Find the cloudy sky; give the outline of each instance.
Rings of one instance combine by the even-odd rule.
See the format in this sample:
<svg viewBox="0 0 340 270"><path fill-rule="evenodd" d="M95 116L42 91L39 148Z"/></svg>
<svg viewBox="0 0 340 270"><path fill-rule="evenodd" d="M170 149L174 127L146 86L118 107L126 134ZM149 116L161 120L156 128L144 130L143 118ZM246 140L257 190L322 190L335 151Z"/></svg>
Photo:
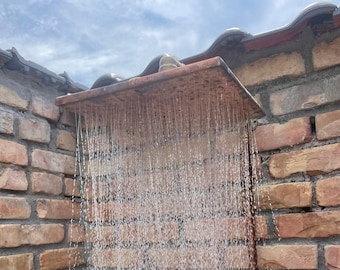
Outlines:
<svg viewBox="0 0 340 270"><path fill-rule="evenodd" d="M236 27L253 34L269 31L289 23L296 18L304 8L315 1L311 0L10 0L0 2L0 23L1 27L0 42L0 48L4 50L15 47L24 58L35 62L58 74L66 71L74 81L89 86L102 74L112 72L127 78L140 73L155 56L165 53L169 53L180 58L185 58L199 53L205 50L228 28ZM339 6L340 0L335 0L330 2Z"/></svg>

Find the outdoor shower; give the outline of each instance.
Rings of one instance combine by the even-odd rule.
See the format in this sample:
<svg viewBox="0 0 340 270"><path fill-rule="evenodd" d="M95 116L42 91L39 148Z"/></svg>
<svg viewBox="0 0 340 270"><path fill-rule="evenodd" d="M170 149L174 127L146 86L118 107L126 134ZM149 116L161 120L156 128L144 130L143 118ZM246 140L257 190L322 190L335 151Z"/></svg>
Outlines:
<svg viewBox="0 0 340 270"><path fill-rule="evenodd" d="M220 57L210 59L144 76L120 81L115 84L57 98L56 104L69 111L76 113L78 121L77 130L77 177L81 182L81 193L82 216L80 222L86 231L86 255L89 269L111 268L116 269L217 269L256 269L256 255L255 238L261 236L261 231L255 231L252 185L256 178L256 144L252 135L252 120L263 116L262 110Z"/></svg>

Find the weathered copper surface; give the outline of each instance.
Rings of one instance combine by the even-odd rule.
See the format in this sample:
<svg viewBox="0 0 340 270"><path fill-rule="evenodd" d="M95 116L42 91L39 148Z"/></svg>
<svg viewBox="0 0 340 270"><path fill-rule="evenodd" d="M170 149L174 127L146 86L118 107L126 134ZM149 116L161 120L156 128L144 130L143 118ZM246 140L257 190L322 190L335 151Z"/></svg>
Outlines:
<svg viewBox="0 0 340 270"><path fill-rule="evenodd" d="M64 96L57 98L56 104L70 111L83 115L93 112L97 112L102 108L109 106L111 108L122 103L129 104L133 104L137 100L141 102L154 98L161 99L163 95L167 97L169 93L191 95L195 98L206 98L210 95L218 96L220 100L225 100L228 105L237 108L242 104L249 118L255 118L262 117L264 113L257 103L244 87L240 83L231 71L220 57L216 57L210 59L169 70L142 77L137 77L111 85L74 94Z"/></svg>

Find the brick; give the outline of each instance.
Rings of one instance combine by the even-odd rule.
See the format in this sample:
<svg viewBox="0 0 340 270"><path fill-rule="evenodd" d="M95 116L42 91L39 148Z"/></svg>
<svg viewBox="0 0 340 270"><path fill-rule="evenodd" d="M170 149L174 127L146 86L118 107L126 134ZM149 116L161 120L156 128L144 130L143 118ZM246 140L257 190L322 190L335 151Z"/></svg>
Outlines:
<svg viewBox="0 0 340 270"><path fill-rule="evenodd" d="M267 239L268 237L268 228L265 216L264 216L259 215L255 216L255 235L256 239Z"/></svg>
<svg viewBox="0 0 340 270"><path fill-rule="evenodd" d="M203 165L194 165L186 166L178 170L179 180L180 185L181 189L202 189L210 187L220 187L221 185L237 181L239 179L240 175L239 171L235 170L229 170L230 166L233 164L233 160L228 160L226 161L210 163L207 163Z"/></svg>
<svg viewBox="0 0 340 270"><path fill-rule="evenodd" d="M60 195L62 192L62 187L63 189L62 182L62 178L59 176L47 173L39 172L32 172L31 174L32 192L35 193L41 193L51 195Z"/></svg>
<svg viewBox="0 0 340 270"><path fill-rule="evenodd" d="M306 149L298 150L285 153L273 154L269 162L269 168L270 174L274 177L279 178L283 178L295 173L302 172L306 172L310 175L317 175L331 172L340 169L340 143Z"/></svg>
<svg viewBox="0 0 340 270"><path fill-rule="evenodd" d="M151 138L146 138L139 136L133 136L126 131L127 130L123 130L115 129L117 130L112 130L112 138L114 138L114 143L123 149L129 148L145 143L151 143L146 141Z"/></svg>
<svg viewBox="0 0 340 270"><path fill-rule="evenodd" d="M241 218L217 218L213 219L191 220L186 222L184 226L185 235L188 241L202 241L213 240L217 241L222 240L229 240L246 239L248 234L247 233L248 221L246 218ZM265 221L263 217L257 217L256 228L257 232L257 238L265 238L267 231L259 227L265 225L266 225Z"/></svg>
<svg viewBox="0 0 340 270"><path fill-rule="evenodd" d="M226 247L224 255L224 267L226 267L226 269L250 269L249 267L250 263L249 256L249 247L247 246L243 246L239 245L241 246L230 246Z"/></svg>
<svg viewBox="0 0 340 270"><path fill-rule="evenodd" d="M250 86L264 83L264 82L287 76L298 76L305 73L305 66L303 57L297 52L286 54L281 53L270 57L259 59L254 62L245 64L235 70L234 72L243 85Z"/></svg>
<svg viewBox="0 0 340 270"><path fill-rule="evenodd" d="M84 265L85 263L84 255L84 251L82 247L76 248L65 248L49 250L46 250L41 253L39 257L40 267L41 270L49 270L62 269L66 268L66 269L78 266Z"/></svg>
<svg viewBox="0 0 340 270"><path fill-rule="evenodd" d="M56 140L56 146L57 148L70 151L75 152L76 146L76 138L74 133L72 132L67 131L63 130L59 130Z"/></svg>
<svg viewBox="0 0 340 270"><path fill-rule="evenodd" d="M32 153L32 167L52 172L60 173L64 173L69 175L73 175L75 172L75 158L71 156L66 155L52 152L38 149L34 149Z"/></svg>
<svg viewBox="0 0 340 270"><path fill-rule="evenodd" d="M276 222L279 236L282 238L308 238L325 237L329 237L333 236L340 235L340 211L323 211L325 212L301 213L287 214L276 216Z"/></svg>
<svg viewBox="0 0 340 270"><path fill-rule="evenodd" d="M338 87L340 83L340 74L333 77L329 77L316 81L310 81L301 85L297 85L277 91L271 94L270 95L270 106L271 110L274 115L282 115L303 110L314 108L323 105L336 102L340 100L340 91L338 91Z"/></svg>
<svg viewBox="0 0 340 270"><path fill-rule="evenodd" d="M239 149L237 146L242 145L243 142L241 137L243 137L237 132L222 132L222 133L216 136L216 151L220 154L225 155L232 154Z"/></svg>
<svg viewBox="0 0 340 270"><path fill-rule="evenodd" d="M38 142L47 144L48 142L49 144L51 134L51 130L50 126L47 121L39 120L35 119L21 118L19 120L19 138L26 140Z"/></svg>
<svg viewBox="0 0 340 270"><path fill-rule="evenodd" d="M322 114L318 114L315 118L316 134L318 140L322 140L331 139L336 137L340 137L340 110L336 110L338 111L334 111Z"/></svg>
<svg viewBox="0 0 340 270"><path fill-rule="evenodd" d="M75 202L73 204L71 201L67 200L38 199L36 203L37 203L37 214L39 218L46 219L79 219L80 213L80 204Z"/></svg>
<svg viewBox="0 0 340 270"><path fill-rule="evenodd" d="M114 193L119 196L129 196L144 195L147 193L159 193L164 192L162 193L170 192L174 191L177 187L175 179L175 175L173 171L168 172L164 171L165 172L158 172L145 174L141 175L122 178L116 179L113 184L110 188Z"/></svg>
<svg viewBox="0 0 340 270"><path fill-rule="evenodd" d="M52 103L49 99L41 97L32 97L31 102L30 109L33 114L56 122L59 118L60 113L59 111L59 107L54 104L54 99Z"/></svg>
<svg viewBox="0 0 340 270"><path fill-rule="evenodd" d="M0 109L0 133L9 134L13 135L14 133L13 124L14 126L14 120L15 118L13 114L5 111L1 111Z"/></svg>
<svg viewBox="0 0 340 270"><path fill-rule="evenodd" d="M23 254L12 255L6 256L0 256L0 269L7 270L19 270L17 269L24 270L34 270L33 263L33 254L31 253L25 253Z"/></svg>
<svg viewBox="0 0 340 270"><path fill-rule="evenodd" d="M150 258L157 267L161 269L199 269L218 269L218 251L214 248L182 248L172 249L160 248L156 249L154 248L147 251Z"/></svg>
<svg viewBox="0 0 340 270"><path fill-rule="evenodd" d="M108 198L114 194L117 195L114 191L115 187L115 182L112 182L112 185L110 185L106 182L101 180L95 181L97 180L93 180L84 184L85 197L89 200L93 200L97 199L98 200L102 200ZM122 187L122 192L126 193L125 192Z"/></svg>
<svg viewBox="0 0 340 270"><path fill-rule="evenodd" d="M17 108L24 111L27 110L28 105L28 101L25 99L19 96L17 92L11 89L4 85L0 84L0 103L5 104L9 106Z"/></svg>
<svg viewBox="0 0 340 270"><path fill-rule="evenodd" d="M173 217L175 218L189 216L204 216L214 214L219 214L231 212L235 214L245 211L245 202L244 198L240 196L240 191L238 188L228 187L228 189L224 188L215 190L215 189L198 192L187 192L180 194L174 194L157 198L147 198L141 202L139 209L145 216L150 217L157 215L163 217Z"/></svg>
<svg viewBox="0 0 340 270"><path fill-rule="evenodd" d="M325 262L327 269L334 270L340 269L340 246L338 245L326 245L325 248Z"/></svg>
<svg viewBox="0 0 340 270"><path fill-rule="evenodd" d="M112 173L112 171L116 171L118 175L120 173L134 172L140 169L138 161L138 157L136 153L130 152L122 155L110 157L111 159L109 163L107 160L101 160L97 158L96 159L86 160L84 163L83 174L87 176L95 177L101 175L107 175Z"/></svg>
<svg viewBox="0 0 340 270"><path fill-rule="evenodd" d="M0 139L0 162L6 163L10 163L21 166L26 166L28 163L27 151L26 146L10 141L2 139Z"/></svg>
<svg viewBox="0 0 340 270"><path fill-rule="evenodd" d="M81 186L80 180L75 180L71 178L66 178L64 179L65 191L65 196L69 196L80 197L80 184Z"/></svg>
<svg viewBox="0 0 340 270"><path fill-rule="evenodd" d="M74 113L72 112L70 112L66 110L64 110L61 116L60 120L61 124L68 126L70 126L75 127L76 125L76 117Z"/></svg>
<svg viewBox="0 0 340 270"><path fill-rule="evenodd" d="M68 230L68 241L70 242L77 243L84 242L85 240L85 231L84 227L80 224L70 224Z"/></svg>
<svg viewBox="0 0 340 270"><path fill-rule="evenodd" d="M114 240L116 228L112 225L108 226L98 226L90 228L87 228L85 233L86 235L86 242L91 243L98 246L98 245L103 246L111 245L115 243Z"/></svg>
<svg viewBox="0 0 340 270"><path fill-rule="evenodd" d="M159 147L150 147L145 149L141 154L141 161L142 167L146 169L157 168L161 168L178 165L184 163L199 161L210 158L210 144L208 136L202 136L200 137L191 139L188 141L181 142L174 145L170 145L170 144Z"/></svg>
<svg viewBox="0 0 340 270"><path fill-rule="evenodd" d="M96 220L99 221L110 221L123 219L128 218L126 219L133 218L137 218L139 214L138 212L139 206L135 201L128 201L126 202L109 202L97 203L94 207L93 205L89 205L86 212L88 221L92 221Z"/></svg>
<svg viewBox="0 0 340 270"><path fill-rule="evenodd" d="M101 131L104 133L101 133L97 131L89 131L94 133L96 134L91 134L87 136L84 138L83 149L84 154L88 155L88 154L92 155L99 152L102 153L109 151L111 151L112 147L112 145L110 141L110 137L112 137L109 134L104 131Z"/></svg>
<svg viewBox="0 0 340 270"><path fill-rule="evenodd" d="M311 183L304 182L298 183L287 183L272 185L262 185L257 188L255 192L255 197L258 201L257 202L257 206L261 209L280 209L285 208L308 207L312 207L312 188Z"/></svg>
<svg viewBox="0 0 340 270"><path fill-rule="evenodd" d="M313 65L315 70L319 70L334 66L340 64L340 38L337 38L332 41L328 43L324 42L321 43L315 46L312 51L313 57Z"/></svg>
<svg viewBox="0 0 340 270"><path fill-rule="evenodd" d="M317 181L316 186L316 195L317 201L320 206L336 206L340 205L340 176L336 177L334 177L322 180Z"/></svg>
<svg viewBox="0 0 340 270"><path fill-rule="evenodd" d="M258 126L255 131L256 144L259 152L264 151L272 150L289 147L311 141L312 137L311 127L309 118L304 117L302 118L293 119L283 124L273 124Z"/></svg>
<svg viewBox="0 0 340 270"><path fill-rule="evenodd" d="M259 269L317 269L317 260L318 256L317 251L317 245L273 245L271 246L257 246L257 257L258 265Z"/></svg>
<svg viewBox="0 0 340 270"><path fill-rule="evenodd" d="M173 217L175 218L189 216L202 216L214 214L218 214L232 212L236 214L244 211L245 203L243 199L239 194L240 191L231 188L227 190L226 189L212 190L204 192L190 192L179 194L180 195L175 194L167 196L163 196L158 198L147 198L141 202L140 211L144 213L145 216L150 217L157 215L163 217Z"/></svg>
<svg viewBox="0 0 340 270"><path fill-rule="evenodd" d="M29 204L26 199L22 198L4 197L0 197L0 219L27 219L30 217L31 213L31 208Z"/></svg>
<svg viewBox="0 0 340 270"><path fill-rule="evenodd" d="M4 225L0 225L0 235L3 235L0 239L0 248L9 248L18 247L24 245L40 245L45 244L60 243L64 238L64 226L61 224L45 224L29 225L9 224Z"/></svg>
<svg viewBox="0 0 340 270"><path fill-rule="evenodd" d="M127 172L133 172L137 171L140 167L138 162L138 158L135 153L126 153L128 154L123 154L122 157L120 157L117 159L120 165L121 164L123 165L119 167L118 166L118 171ZM106 171L111 170L113 169L109 167L109 168L106 169ZM146 166L145 164L142 166ZM119 162L122 161L122 163Z"/></svg>
<svg viewBox="0 0 340 270"><path fill-rule="evenodd" d="M132 249L92 249L89 258L89 264L96 267L105 267L130 268L138 268L142 263L142 255L140 250L130 248Z"/></svg>
<svg viewBox="0 0 340 270"><path fill-rule="evenodd" d="M263 178L263 176L262 159L260 155L257 154L259 153L253 153L250 161L252 170L252 172L254 176L255 181L260 181L258 180Z"/></svg>
<svg viewBox="0 0 340 270"><path fill-rule="evenodd" d="M102 221L110 221L128 218L137 218L140 212L146 217L151 217L155 215L162 216L173 217L197 215L203 215L215 213L227 213L231 211L235 213L244 211L245 203L243 197L239 196L240 192L239 188L224 187L216 190L215 189L198 192L187 192L184 194L170 194L167 196L155 197L151 197L140 200L138 202L134 200L119 202L99 203L95 206L90 205L87 210L87 219L93 222L95 213L101 213L97 218Z"/></svg>
<svg viewBox="0 0 340 270"><path fill-rule="evenodd" d="M23 170L16 170L11 168L7 168L1 173L0 178L0 189L13 190L22 191L26 191L28 188L28 183L26 175L26 172Z"/></svg>
<svg viewBox="0 0 340 270"><path fill-rule="evenodd" d="M162 223L154 223L132 224L124 224L119 227L118 232L118 238L120 242L133 243L135 242L140 243L159 243L172 242L176 241L179 237L178 224L174 222L164 222Z"/></svg>

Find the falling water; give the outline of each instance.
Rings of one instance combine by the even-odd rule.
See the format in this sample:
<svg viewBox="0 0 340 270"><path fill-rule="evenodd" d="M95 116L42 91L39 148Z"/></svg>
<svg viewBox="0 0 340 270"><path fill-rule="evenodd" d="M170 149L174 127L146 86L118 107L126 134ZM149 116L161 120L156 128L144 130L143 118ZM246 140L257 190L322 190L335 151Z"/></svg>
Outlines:
<svg viewBox="0 0 340 270"><path fill-rule="evenodd" d="M77 155L79 175L81 182L81 203L82 213L80 222L86 233L85 246L87 262L91 269L249 269L254 259L254 223L252 211L252 182L256 176L254 162L256 158L250 123L243 107L242 99L227 93L210 82L212 91L195 91L195 82L191 82L193 90L188 93L173 91L138 96L134 100L124 98L114 106L101 105L96 108L95 112L78 118L78 148ZM92 106L87 103L78 106Z"/></svg>

